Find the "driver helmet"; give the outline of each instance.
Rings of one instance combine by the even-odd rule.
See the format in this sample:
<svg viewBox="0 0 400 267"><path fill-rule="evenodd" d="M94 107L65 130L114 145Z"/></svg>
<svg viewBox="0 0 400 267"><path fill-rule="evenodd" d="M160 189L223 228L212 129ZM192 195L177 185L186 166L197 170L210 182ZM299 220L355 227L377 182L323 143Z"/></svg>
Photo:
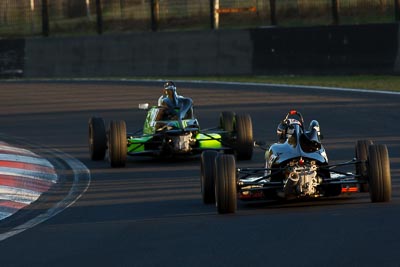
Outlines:
<svg viewBox="0 0 400 267"><path fill-rule="evenodd" d="M279 124L277 128L277 134L279 141L280 142L284 142L286 139L291 137L294 133L294 125L300 125L301 127L301 122L297 120L292 118L288 118L280 123Z"/></svg>
<svg viewBox="0 0 400 267"><path fill-rule="evenodd" d="M175 85L172 81L169 81L164 84L164 90L163 92L165 97L167 97L172 101L176 102L177 98L176 86Z"/></svg>

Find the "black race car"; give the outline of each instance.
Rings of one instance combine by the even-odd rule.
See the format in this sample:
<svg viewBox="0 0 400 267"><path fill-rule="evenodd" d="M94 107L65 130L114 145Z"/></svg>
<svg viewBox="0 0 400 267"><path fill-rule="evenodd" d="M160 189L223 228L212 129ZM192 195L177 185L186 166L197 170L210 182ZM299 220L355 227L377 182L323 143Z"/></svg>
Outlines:
<svg viewBox="0 0 400 267"><path fill-rule="evenodd" d="M337 164L329 164L326 152L321 142L321 136L318 122L313 120L307 130L304 126L304 121L301 113L291 110L278 128L279 142L271 145L265 155L265 168L236 168L235 158L229 155L219 154L213 151L206 151L201 154L201 187L202 197L205 204L216 203L218 213L234 213L237 208L237 199L245 201L275 199L304 199L337 196L344 193L369 192L371 202L388 202L391 198L391 176L388 151L386 146L381 144L374 144L369 140L361 140L356 142L355 149L355 157L350 161ZM350 165L352 171L348 170Z"/></svg>

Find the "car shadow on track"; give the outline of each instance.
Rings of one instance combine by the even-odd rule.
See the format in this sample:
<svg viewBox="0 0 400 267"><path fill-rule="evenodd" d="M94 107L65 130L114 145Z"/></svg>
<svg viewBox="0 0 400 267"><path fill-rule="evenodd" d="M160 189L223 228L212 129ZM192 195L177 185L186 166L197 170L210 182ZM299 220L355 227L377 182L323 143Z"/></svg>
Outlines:
<svg viewBox="0 0 400 267"><path fill-rule="evenodd" d="M266 209L287 209L298 208L319 207L323 207L341 205L356 205L361 204L370 203L369 196L368 194L363 194L359 194L349 195L343 195L335 197L323 198L319 198L302 200L298 199L288 200L273 200L248 202L242 201L238 204L239 209L253 210Z"/></svg>

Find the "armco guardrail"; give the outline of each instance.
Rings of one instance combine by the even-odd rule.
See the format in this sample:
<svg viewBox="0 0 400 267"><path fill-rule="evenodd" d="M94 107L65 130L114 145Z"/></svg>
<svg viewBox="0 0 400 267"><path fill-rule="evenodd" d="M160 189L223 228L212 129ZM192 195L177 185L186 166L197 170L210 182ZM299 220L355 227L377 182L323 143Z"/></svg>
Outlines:
<svg viewBox="0 0 400 267"><path fill-rule="evenodd" d="M246 30L237 30L143 33L81 37L58 37L27 39L23 42L25 46L23 65L23 76L28 78L47 77L65 78L70 77L113 77L154 76L243 75L293 74L300 73L318 74L363 73L382 73L391 74L400 72L399 39L399 23L386 24L310 27L288 28L271 27Z"/></svg>

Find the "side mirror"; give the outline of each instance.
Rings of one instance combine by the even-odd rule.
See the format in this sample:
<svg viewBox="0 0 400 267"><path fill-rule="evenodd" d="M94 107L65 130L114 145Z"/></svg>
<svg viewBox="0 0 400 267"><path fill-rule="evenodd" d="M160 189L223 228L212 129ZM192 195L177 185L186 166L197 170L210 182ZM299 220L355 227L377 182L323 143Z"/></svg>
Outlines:
<svg viewBox="0 0 400 267"><path fill-rule="evenodd" d="M139 105L139 109L146 110L149 108L149 104L147 103L142 103L140 104Z"/></svg>

